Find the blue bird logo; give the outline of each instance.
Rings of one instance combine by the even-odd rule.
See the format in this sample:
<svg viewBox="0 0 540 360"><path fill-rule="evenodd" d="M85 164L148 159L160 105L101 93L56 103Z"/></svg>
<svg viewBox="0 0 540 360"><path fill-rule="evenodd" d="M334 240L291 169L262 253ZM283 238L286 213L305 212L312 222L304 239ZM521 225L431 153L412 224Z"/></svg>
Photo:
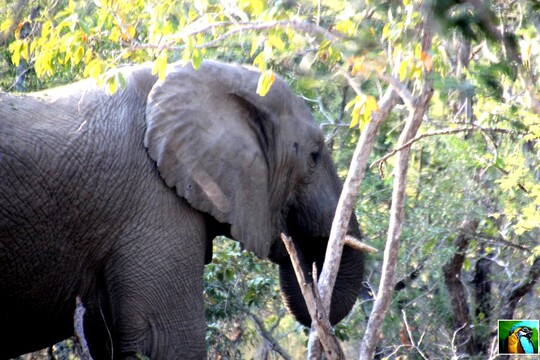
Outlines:
<svg viewBox="0 0 540 360"><path fill-rule="evenodd" d="M504 341L504 349L505 353L516 354L534 354L534 346L532 340L532 336L533 332L531 328L522 324L521 322L517 324L513 325L509 331L509 335Z"/></svg>

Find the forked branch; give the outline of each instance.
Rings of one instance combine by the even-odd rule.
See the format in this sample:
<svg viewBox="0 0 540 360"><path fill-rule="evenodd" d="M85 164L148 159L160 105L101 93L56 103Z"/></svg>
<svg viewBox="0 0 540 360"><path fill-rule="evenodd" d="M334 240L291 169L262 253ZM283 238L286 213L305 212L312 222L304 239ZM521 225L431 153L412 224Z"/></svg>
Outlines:
<svg viewBox="0 0 540 360"><path fill-rule="evenodd" d="M312 320L312 328L316 329L319 339L322 345L327 359L344 359L344 354L332 329L327 313L322 304L316 281L316 265L313 266L313 270L314 278L312 282L306 280L294 245L291 238L281 233L281 238L285 245L291 259L294 270L307 307Z"/></svg>

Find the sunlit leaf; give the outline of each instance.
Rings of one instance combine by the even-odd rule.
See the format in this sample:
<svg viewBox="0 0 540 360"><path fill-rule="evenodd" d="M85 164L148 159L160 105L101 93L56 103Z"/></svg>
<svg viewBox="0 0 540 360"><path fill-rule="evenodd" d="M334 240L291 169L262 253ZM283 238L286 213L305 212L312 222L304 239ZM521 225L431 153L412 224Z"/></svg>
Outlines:
<svg viewBox="0 0 540 360"><path fill-rule="evenodd" d="M0 24L0 31L1 33L5 32L10 29L13 24L13 20L10 18L9 18L5 20Z"/></svg>
<svg viewBox="0 0 540 360"><path fill-rule="evenodd" d="M264 38L260 36L256 37L255 36L252 40L250 54L250 56L253 56L264 40Z"/></svg>
<svg viewBox="0 0 540 360"><path fill-rule="evenodd" d="M399 79L400 81L404 81L407 77L408 73L409 63L407 59L405 59L401 61L399 68Z"/></svg>
<svg viewBox="0 0 540 360"><path fill-rule="evenodd" d="M285 52L285 44L281 38L277 35L274 34L270 35L269 34L267 41L269 45L273 48L275 48L283 52L284 50Z"/></svg>
<svg viewBox="0 0 540 360"><path fill-rule="evenodd" d="M153 75L158 74L159 79L163 80L165 77L168 61L168 57L167 50L165 49L161 51L161 52L158 56L154 62L154 67L153 65L152 73Z"/></svg>
<svg viewBox="0 0 540 360"><path fill-rule="evenodd" d="M390 29L391 24L388 21L383 28L382 33L382 39L384 40L388 38L389 37Z"/></svg>
<svg viewBox="0 0 540 360"><path fill-rule="evenodd" d="M266 70L267 66L266 59L265 61L264 53L260 52L255 58L253 62L253 65L256 66L262 71Z"/></svg>
<svg viewBox="0 0 540 360"><path fill-rule="evenodd" d="M275 75L273 71L272 70L269 70L262 72L259 78L258 84L256 92L261 96L265 96L267 94L275 80Z"/></svg>
<svg viewBox="0 0 540 360"><path fill-rule="evenodd" d="M364 114L364 122L361 126L361 131L365 125L371 121L371 117L372 113L379 110L379 108L377 100L374 96L368 95L367 97L366 95Z"/></svg>
<svg viewBox="0 0 540 360"><path fill-rule="evenodd" d="M201 51L198 49L194 49L192 53L192 60L191 58L192 65L195 70L199 69L202 64L203 60L203 57Z"/></svg>
<svg viewBox="0 0 540 360"><path fill-rule="evenodd" d="M80 45L74 53L72 59L73 64L75 65L79 64L82 60L85 54L85 51L83 47L81 46Z"/></svg>
<svg viewBox="0 0 540 360"><path fill-rule="evenodd" d="M118 86L118 82L115 80L117 80L114 76L110 76L107 80L107 88L108 92L110 95L114 94L117 90Z"/></svg>
<svg viewBox="0 0 540 360"><path fill-rule="evenodd" d="M10 44L9 49L11 53L11 60L15 66L18 66L20 62L21 54L21 45L22 41L20 40L16 40L16 41Z"/></svg>

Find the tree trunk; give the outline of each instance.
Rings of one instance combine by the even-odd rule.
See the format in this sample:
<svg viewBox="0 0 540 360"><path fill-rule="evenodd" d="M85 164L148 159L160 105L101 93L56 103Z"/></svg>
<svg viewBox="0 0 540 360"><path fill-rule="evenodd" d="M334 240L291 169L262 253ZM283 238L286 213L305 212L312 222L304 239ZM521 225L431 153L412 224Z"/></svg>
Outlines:
<svg viewBox="0 0 540 360"><path fill-rule="evenodd" d="M486 257L482 257L476 262L475 269L475 275L472 284L474 285L475 303L475 315L477 330L475 331L474 346L473 346L475 354L480 354L487 355L489 348L489 336L490 338L489 328L491 317L492 308L491 301L491 281L490 277L492 260Z"/></svg>
<svg viewBox="0 0 540 360"><path fill-rule="evenodd" d="M455 344L452 344L454 349L457 354L474 354L473 343L473 336L471 319L467 293L465 287L460 278L461 270L464 262L467 249L471 238L466 234L474 233L478 226L478 220L465 220L461 227L462 232L459 234L454 242L456 249L454 255L443 267L444 280L451 302L453 321L453 330L455 334Z"/></svg>

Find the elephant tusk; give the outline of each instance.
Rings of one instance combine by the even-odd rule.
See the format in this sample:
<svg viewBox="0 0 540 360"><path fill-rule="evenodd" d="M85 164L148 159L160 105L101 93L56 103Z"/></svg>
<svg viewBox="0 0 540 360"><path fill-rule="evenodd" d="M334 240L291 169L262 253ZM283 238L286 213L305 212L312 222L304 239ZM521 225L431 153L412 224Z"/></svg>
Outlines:
<svg viewBox="0 0 540 360"><path fill-rule="evenodd" d="M344 244L349 246L352 248L357 250L361 252L373 253L377 252L377 249L366 244L365 244L356 238L350 235L346 235L344 239Z"/></svg>

